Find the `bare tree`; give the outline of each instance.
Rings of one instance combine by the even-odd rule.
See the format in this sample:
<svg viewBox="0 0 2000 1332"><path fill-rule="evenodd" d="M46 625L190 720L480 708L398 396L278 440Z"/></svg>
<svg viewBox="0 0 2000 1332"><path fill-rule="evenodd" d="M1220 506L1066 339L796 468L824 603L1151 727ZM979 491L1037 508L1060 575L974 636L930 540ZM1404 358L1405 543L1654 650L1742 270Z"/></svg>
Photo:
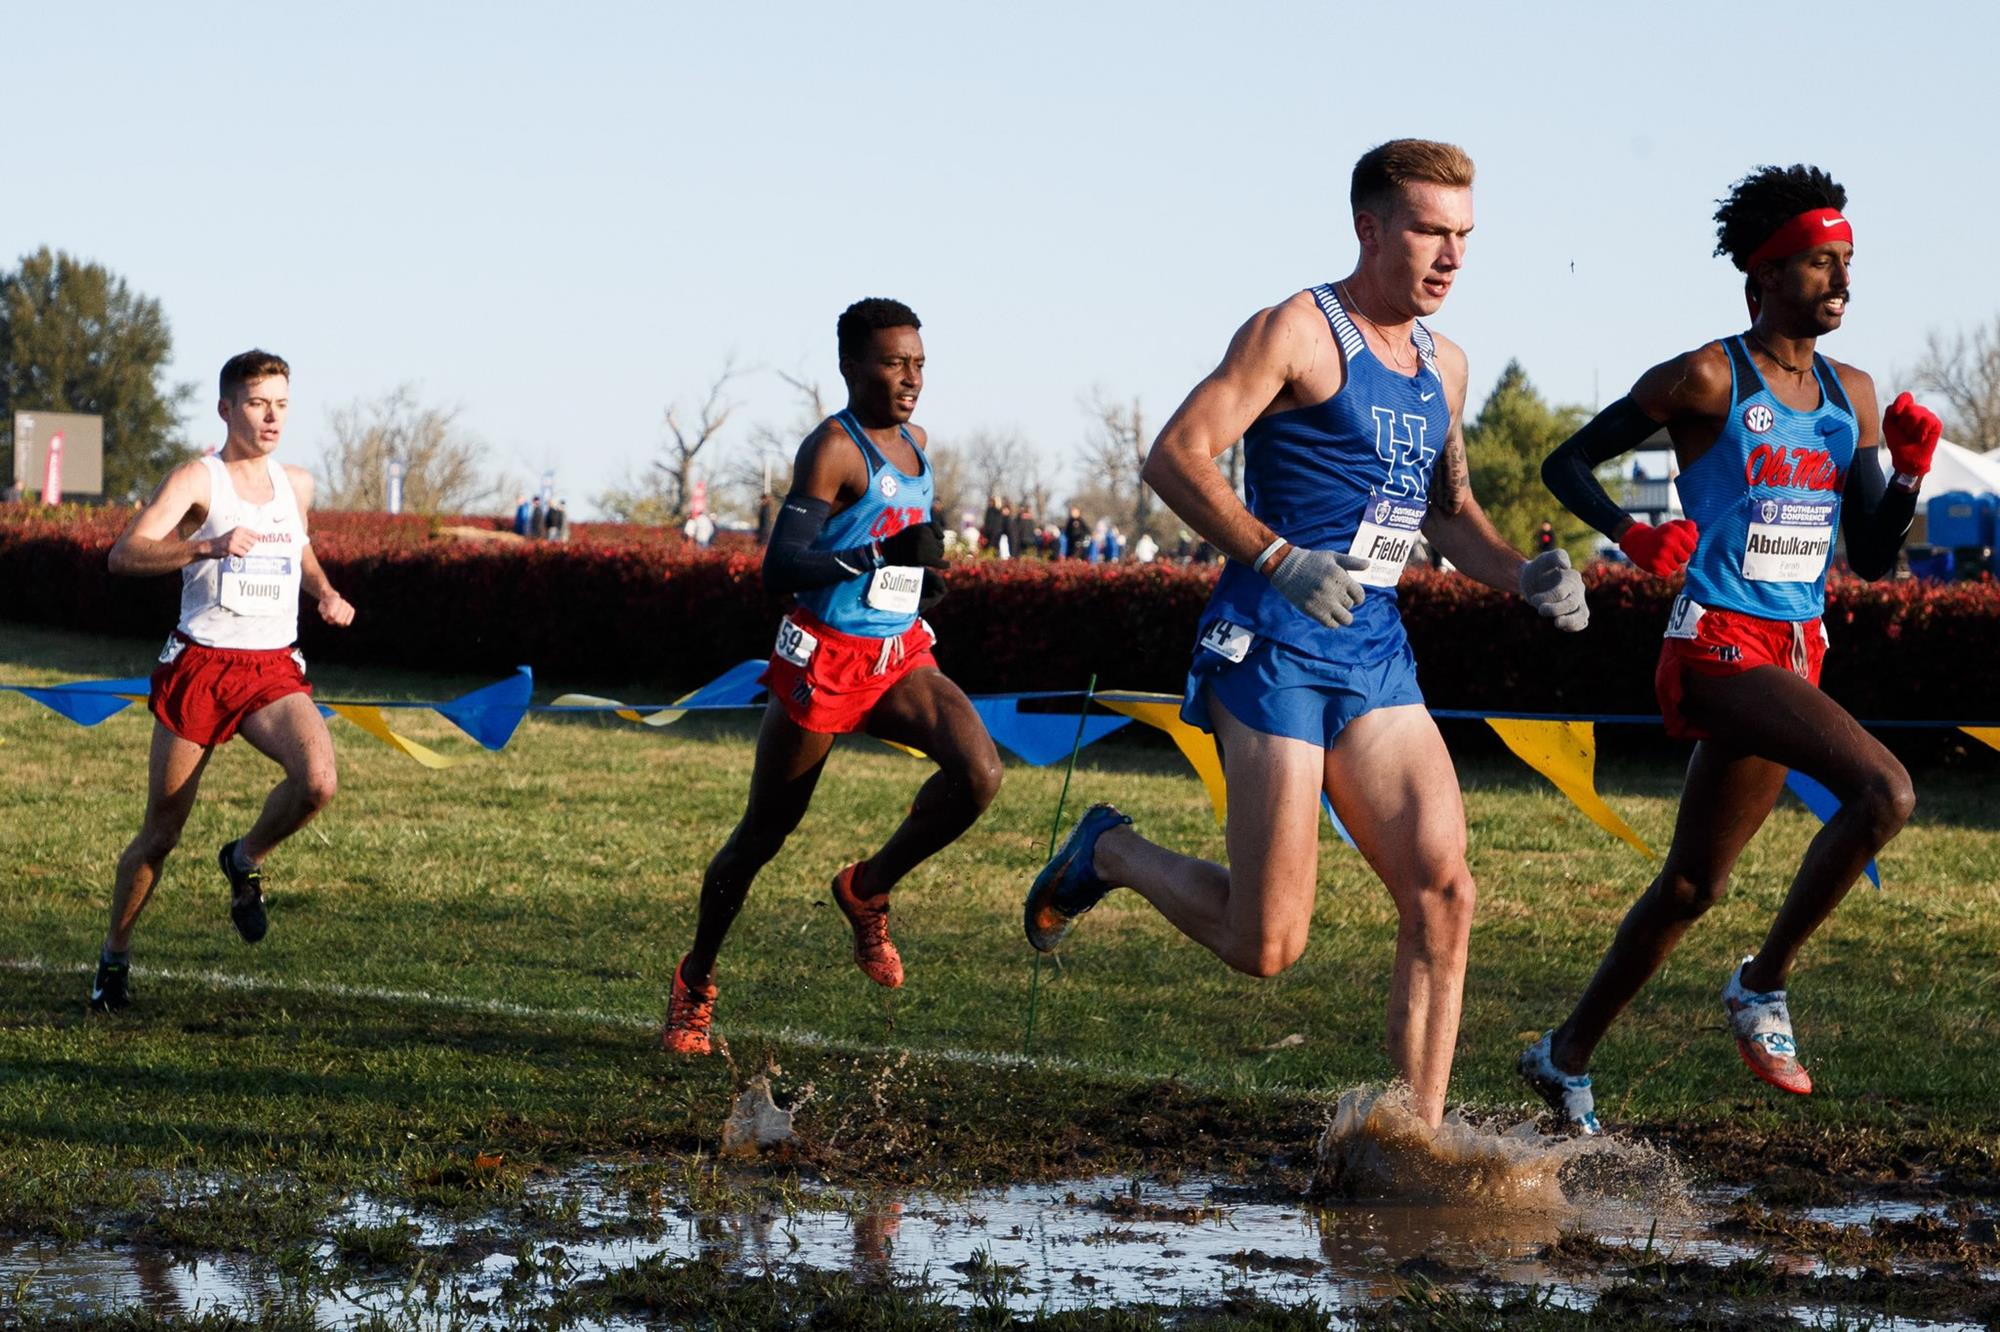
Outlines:
<svg viewBox="0 0 2000 1332"><path fill-rule="evenodd" d="M388 468L392 461L403 465L403 507L419 513L450 513L475 508L495 495L495 485L483 470L487 446L457 426L459 411L421 404L414 385L405 384L373 400L358 399L329 413L333 440L321 457L319 467L320 494L316 501L323 508L379 511L387 507Z"/></svg>
<svg viewBox="0 0 2000 1332"><path fill-rule="evenodd" d="M933 439L926 450L933 477L933 512L937 520L952 528L957 528L964 511L972 510L976 522L985 502L985 495L977 493L970 474L971 469L965 452L954 445Z"/></svg>
<svg viewBox="0 0 2000 1332"><path fill-rule="evenodd" d="M638 478L628 474L622 484L595 497L596 504L618 521L660 524L676 523L688 516L695 477L696 460L714 440L739 405L726 399L727 388L741 373L732 354L710 381L704 398L691 423L678 402L668 405L663 417L668 438L662 442L661 457L650 462Z"/></svg>
<svg viewBox="0 0 2000 1332"><path fill-rule="evenodd" d="M2000 314L1989 323L1945 336L1934 330L1927 336L1925 352L1910 377L1917 387L1943 398L1945 430L1955 443L1984 453L2000 447Z"/></svg>
<svg viewBox="0 0 2000 1332"><path fill-rule="evenodd" d="M791 421L778 427L764 421L751 426L747 449L737 453L725 471L723 482L743 508L754 511L757 500L766 491L780 498L789 491L792 468L798 448L807 435L830 415L820 384L801 373L773 371L791 391L795 409Z"/></svg>
<svg viewBox="0 0 2000 1332"><path fill-rule="evenodd" d="M1141 401L1135 397L1129 407L1109 401L1100 389L1094 388L1081 405L1091 420L1081 457L1085 479L1078 495L1099 492L1112 520L1128 527L1128 535L1133 538L1151 527L1158 498L1140 477L1150 444Z"/></svg>

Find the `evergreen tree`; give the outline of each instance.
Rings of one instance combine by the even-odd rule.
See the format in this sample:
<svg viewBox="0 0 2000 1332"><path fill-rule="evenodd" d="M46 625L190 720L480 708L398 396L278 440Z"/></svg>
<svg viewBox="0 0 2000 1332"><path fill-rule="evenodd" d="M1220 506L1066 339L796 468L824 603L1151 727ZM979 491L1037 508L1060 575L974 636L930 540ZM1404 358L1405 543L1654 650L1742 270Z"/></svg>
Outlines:
<svg viewBox="0 0 2000 1332"><path fill-rule="evenodd" d="M134 499L149 491L174 464L191 454L181 439L181 414L196 390L193 384L170 385L164 377L172 349L170 328L157 300L133 292L125 281L102 267L43 247L11 272L0 271L0 426L11 453L14 412L47 411L99 414L104 420L104 496L109 500Z"/></svg>

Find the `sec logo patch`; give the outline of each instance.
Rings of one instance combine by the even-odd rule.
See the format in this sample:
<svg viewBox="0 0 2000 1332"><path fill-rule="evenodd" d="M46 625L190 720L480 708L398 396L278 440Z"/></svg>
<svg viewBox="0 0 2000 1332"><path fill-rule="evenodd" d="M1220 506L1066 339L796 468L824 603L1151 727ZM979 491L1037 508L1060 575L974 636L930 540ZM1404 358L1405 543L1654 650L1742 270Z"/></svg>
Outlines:
<svg viewBox="0 0 2000 1332"><path fill-rule="evenodd" d="M1745 409L1742 419L1745 426L1750 432L1758 434L1768 432L1774 425L1774 412L1765 404L1752 404Z"/></svg>
<svg viewBox="0 0 2000 1332"><path fill-rule="evenodd" d="M884 498L894 498L899 491L900 487L898 482L894 475L886 470L880 475L879 484L879 489Z"/></svg>

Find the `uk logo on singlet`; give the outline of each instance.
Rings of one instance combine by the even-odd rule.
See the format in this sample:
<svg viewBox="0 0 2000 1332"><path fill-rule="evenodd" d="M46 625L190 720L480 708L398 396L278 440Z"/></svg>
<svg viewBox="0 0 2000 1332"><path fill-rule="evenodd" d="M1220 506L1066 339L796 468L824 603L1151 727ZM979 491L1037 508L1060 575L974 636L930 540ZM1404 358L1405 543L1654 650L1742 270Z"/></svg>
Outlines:
<svg viewBox="0 0 2000 1332"><path fill-rule="evenodd" d="M1389 468L1380 490L1383 494L1416 499L1427 492L1424 482L1436 451L1427 441L1427 418L1419 413L1398 413L1389 408L1376 406L1371 409L1377 429L1376 452Z"/></svg>

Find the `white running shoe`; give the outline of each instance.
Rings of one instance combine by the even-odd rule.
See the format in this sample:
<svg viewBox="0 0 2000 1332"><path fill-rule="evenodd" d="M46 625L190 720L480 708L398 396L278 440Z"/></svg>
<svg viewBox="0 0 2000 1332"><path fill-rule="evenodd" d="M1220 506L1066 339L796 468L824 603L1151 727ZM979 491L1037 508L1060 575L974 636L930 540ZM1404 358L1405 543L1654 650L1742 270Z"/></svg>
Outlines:
<svg viewBox="0 0 2000 1332"><path fill-rule="evenodd" d="M1552 1032L1550 1030L1520 1055L1517 1067L1520 1075L1557 1116L1567 1130L1583 1135L1598 1135L1603 1131L1595 1114L1591 1078L1587 1075L1570 1075L1554 1067L1550 1051Z"/></svg>

